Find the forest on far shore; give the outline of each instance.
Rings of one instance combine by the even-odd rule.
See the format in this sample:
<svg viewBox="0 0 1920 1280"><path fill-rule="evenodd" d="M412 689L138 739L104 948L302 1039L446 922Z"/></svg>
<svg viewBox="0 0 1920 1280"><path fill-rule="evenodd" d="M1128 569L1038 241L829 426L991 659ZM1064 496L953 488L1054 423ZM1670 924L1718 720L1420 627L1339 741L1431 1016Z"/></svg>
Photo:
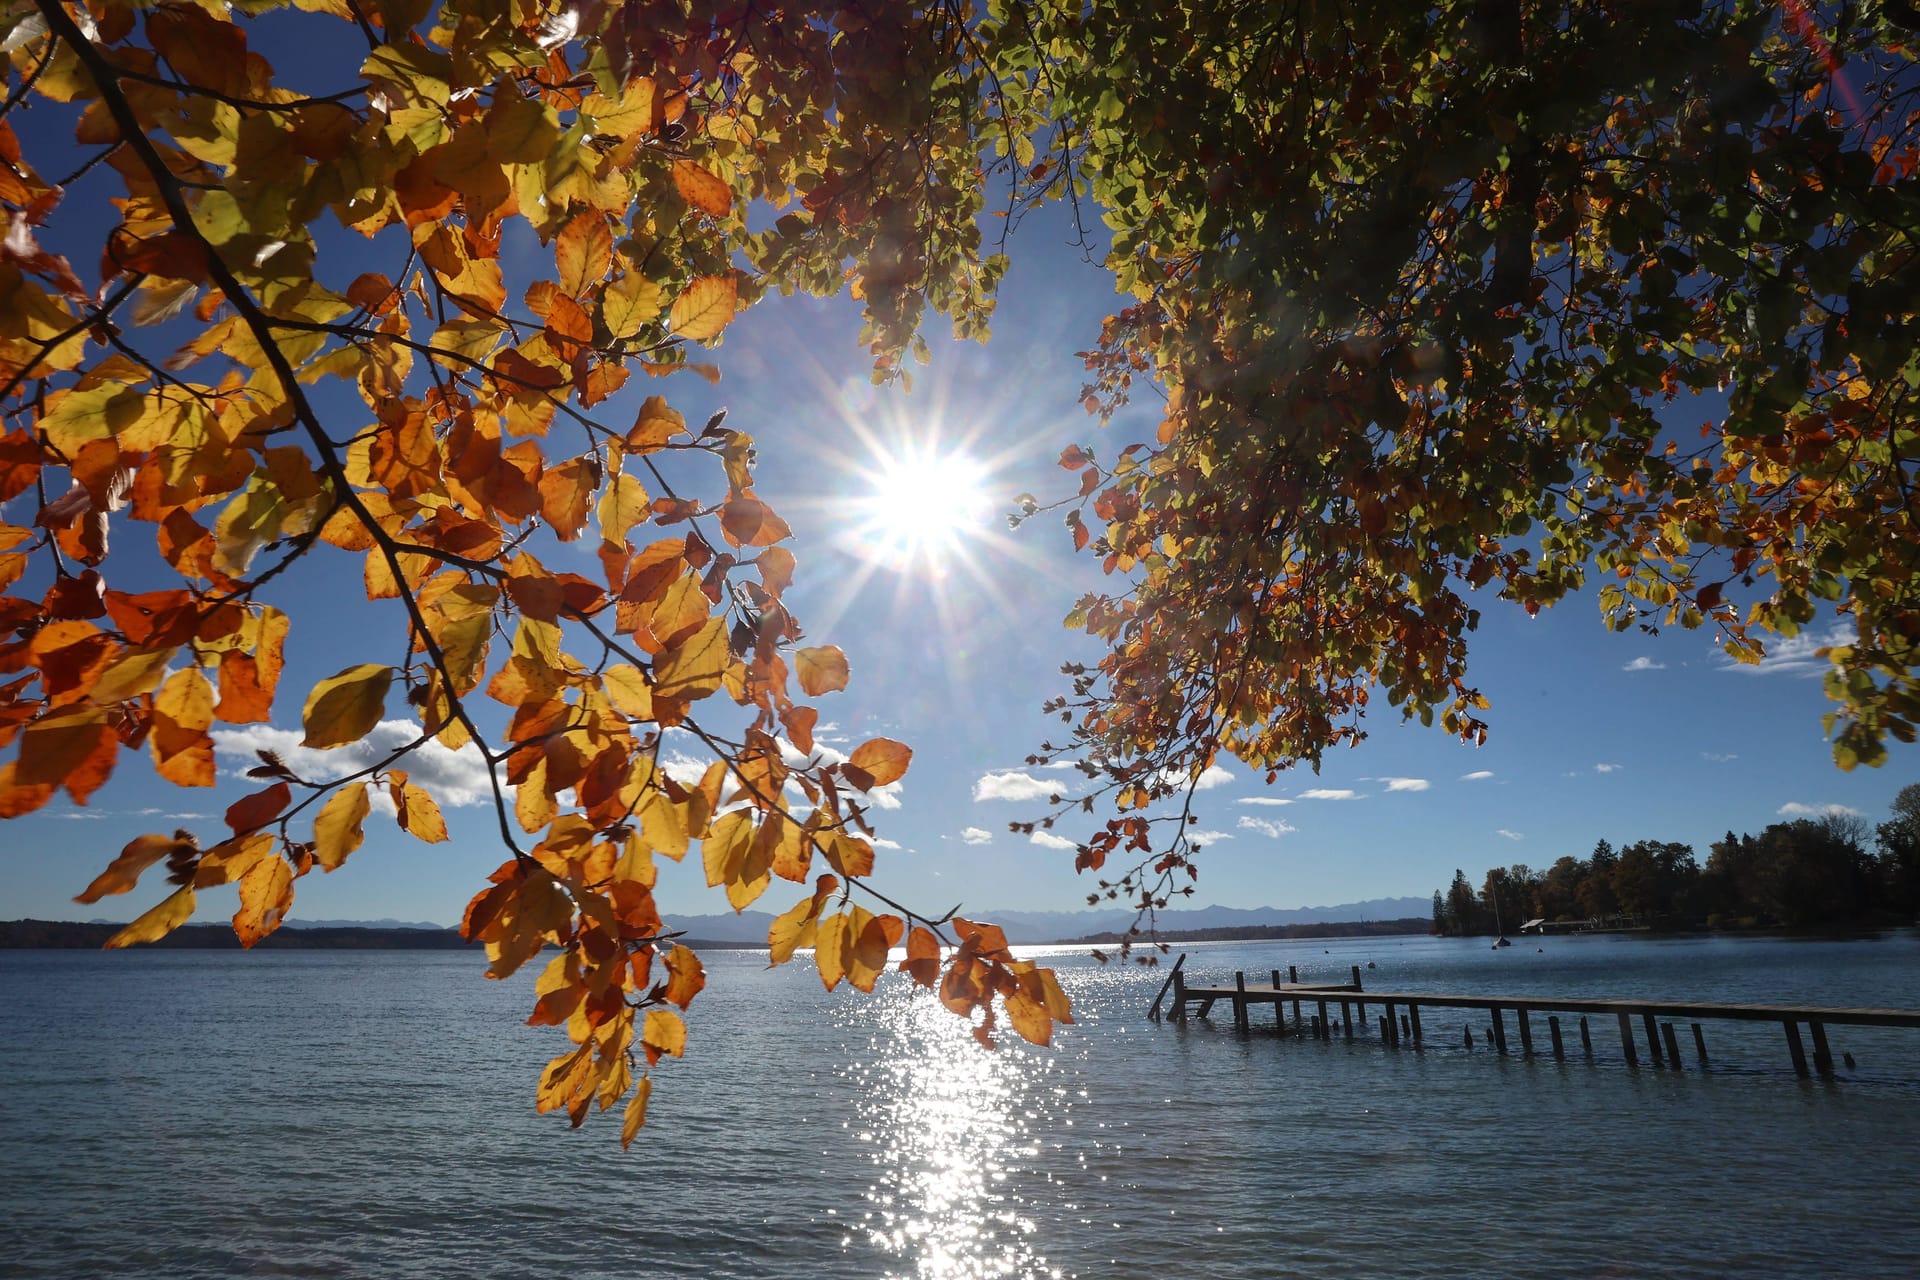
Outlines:
<svg viewBox="0 0 1920 1280"><path fill-rule="evenodd" d="M1858 814L1840 809L1770 825L1758 835L1728 833L1711 845L1703 866L1691 845L1646 839L1617 849L1602 839L1586 859L1564 856L1543 871L1521 864L1488 870L1478 891L1458 869L1450 886L1433 894L1431 932L1447 936L1516 932L1525 922L1540 919L1564 925L1590 921L1592 927L1735 928L1907 924L1920 915L1920 782L1903 788L1893 801L1891 818L1872 827Z"/></svg>

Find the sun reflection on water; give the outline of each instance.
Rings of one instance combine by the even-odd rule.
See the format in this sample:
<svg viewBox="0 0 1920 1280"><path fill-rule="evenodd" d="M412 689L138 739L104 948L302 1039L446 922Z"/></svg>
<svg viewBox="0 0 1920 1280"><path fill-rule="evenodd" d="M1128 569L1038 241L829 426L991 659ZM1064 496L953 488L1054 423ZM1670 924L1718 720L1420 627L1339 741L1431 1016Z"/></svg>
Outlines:
<svg viewBox="0 0 1920 1280"><path fill-rule="evenodd" d="M931 999L913 999L902 993L874 1010L880 1025L870 1045L871 1057L859 1067L861 1141L870 1145L877 1176L866 1190L868 1205L860 1225L870 1246L898 1258L903 1266L884 1272L889 1277L957 1280L1064 1275L1039 1252L1039 1225L1027 1212L1019 1182L1040 1154L1039 1131L1068 1124L1066 1091L1047 1087L1056 1059L1005 1043L997 1053L982 1052L963 1023Z"/></svg>

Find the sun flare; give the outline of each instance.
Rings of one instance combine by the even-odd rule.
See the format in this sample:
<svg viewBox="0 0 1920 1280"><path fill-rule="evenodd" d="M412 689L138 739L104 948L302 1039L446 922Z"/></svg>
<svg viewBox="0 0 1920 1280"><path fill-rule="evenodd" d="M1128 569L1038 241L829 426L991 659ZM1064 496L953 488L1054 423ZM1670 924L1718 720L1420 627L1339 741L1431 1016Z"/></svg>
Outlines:
<svg viewBox="0 0 1920 1280"><path fill-rule="evenodd" d="M855 544L867 559L903 571L916 568L936 573L944 572L951 556L962 551L967 540L985 528L992 516L993 503L986 489L986 469L963 453L909 450L879 458L868 476L868 492L859 500Z"/></svg>

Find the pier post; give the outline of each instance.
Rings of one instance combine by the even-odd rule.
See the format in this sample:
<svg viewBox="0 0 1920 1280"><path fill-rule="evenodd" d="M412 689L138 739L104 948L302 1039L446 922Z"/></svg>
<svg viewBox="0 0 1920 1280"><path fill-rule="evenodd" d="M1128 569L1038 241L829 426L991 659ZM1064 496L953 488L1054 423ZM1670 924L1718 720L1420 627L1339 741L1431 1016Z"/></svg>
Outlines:
<svg viewBox="0 0 1920 1280"><path fill-rule="evenodd" d="M1235 977L1236 993L1233 999L1233 1009L1236 1031L1245 1035L1250 1029L1249 1024L1244 971L1236 971Z"/></svg>
<svg viewBox="0 0 1920 1280"><path fill-rule="evenodd" d="M1300 1000L1296 998L1293 1003L1296 1027L1301 1024L1302 1017ZM1291 964L1288 968L1288 983L1294 985L1298 984L1297 967Z"/></svg>
<svg viewBox="0 0 1920 1280"><path fill-rule="evenodd" d="M1352 986L1355 991L1363 990L1360 967L1357 963L1351 966Z"/></svg>
<svg viewBox="0 0 1920 1280"><path fill-rule="evenodd" d="M1633 1032L1629 1015L1621 1011L1617 1016L1626 1061L1631 1066L1638 1067L1638 1056L1634 1041Z"/></svg>
<svg viewBox="0 0 1920 1280"><path fill-rule="evenodd" d="M1818 1021L1810 1021L1809 1025L1813 1042L1815 1068L1823 1075L1833 1074L1833 1059L1829 1049L1824 1024Z"/></svg>
<svg viewBox="0 0 1920 1280"><path fill-rule="evenodd" d="M1559 1017L1555 1015L1549 1015L1549 1030L1555 1058L1564 1059L1564 1048Z"/></svg>
<svg viewBox="0 0 1920 1280"><path fill-rule="evenodd" d="M1655 1066L1665 1065L1658 1037L1656 1021L1653 1012L1643 1012L1642 1016L1643 1024L1649 1046L1649 1052L1651 1060Z"/></svg>
<svg viewBox="0 0 1920 1280"><path fill-rule="evenodd" d="M1490 1010L1492 1021L1492 1039L1497 1051L1503 1054L1507 1052L1503 1012L1496 1007Z"/></svg>
<svg viewBox="0 0 1920 1280"><path fill-rule="evenodd" d="M1342 999L1340 1003L1342 1017L1344 1036L1350 1042L1353 1038L1353 1032L1350 1002Z"/></svg>
<svg viewBox="0 0 1920 1280"><path fill-rule="evenodd" d="M1708 1055L1706 1050L1702 1028L1700 1023L1695 1022L1691 1025L1699 1066L1704 1069L1708 1066Z"/></svg>
<svg viewBox="0 0 1920 1280"><path fill-rule="evenodd" d="M1412 1040L1412 1030L1409 1015L1403 1012L1400 1016L1400 1033L1402 1038L1408 1040Z"/></svg>
<svg viewBox="0 0 1920 1280"><path fill-rule="evenodd" d="M1312 1034L1314 1039L1318 1040L1323 1038L1323 1018L1319 1015L1315 1015L1312 1020Z"/></svg>
<svg viewBox="0 0 1920 1280"><path fill-rule="evenodd" d="M1793 1065L1797 1075L1807 1077L1809 1073L1803 1045L1797 1024L1794 1020L1784 1020L1783 1024Z"/></svg>
<svg viewBox="0 0 1920 1280"><path fill-rule="evenodd" d="M1174 1004L1172 1013L1173 1019L1183 1024L1187 1017L1187 1007L1184 978L1180 967L1176 965L1172 978L1174 993Z"/></svg>
<svg viewBox="0 0 1920 1280"><path fill-rule="evenodd" d="M1386 1003L1383 1021L1386 1033L1385 1040L1389 1044L1397 1048L1399 1041L1398 1027L1395 1006L1391 1003Z"/></svg>
<svg viewBox="0 0 1920 1280"><path fill-rule="evenodd" d="M1593 1052L1593 1048L1590 1030L1587 1017L1582 1014L1579 1024L1584 1053L1591 1059Z"/></svg>
<svg viewBox="0 0 1920 1280"><path fill-rule="evenodd" d="M1422 1044L1422 1031L1420 1019L1419 1006L1415 1004L1409 1006L1409 1012L1411 1023L1412 1038L1417 1048Z"/></svg>
<svg viewBox="0 0 1920 1280"><path fill-rule="evenodd" d="M1464 1048L1472 1049L1474 1043L1470 1025L1463 1025Z"/></svg>
<svg viewBox="0 0 1920 1280"><path fill-rule="evenodd" d="M1669 1022L1661 1024L1667 1053L1672 1066L1676 1070L1684 1070L1673 1024Z"/></svg>
<svg viewBox="0 0 1920 1280"><path fill-rule="evenodd" d="M1529 1012L1526 1008L1520 1007L1517 1012L1523 1055L1529 1057L1533 1056L1534 1052L1531 1034Z"/></svg>
<svg viewBox="0 0 1920 1280"><path fill-rule="evenodd" d="M1280 998L1280 982L1278 969L1271 969L1271 978L1275 996L1274 1004L1276 1021L1276 1029L1284 1031L1286 1026L1284 1002ZM1295 1032L1300 1030L1300 1023L1296 1010Z"/></svg>
<svg viewBox="0 0 1920 1280"><path fill-rule="evenodd" d="M1384 1015L1379 1018L1378 1025L1378 1034L1382 1043L1385 1044L1389 1043L1389 1033L1388 1020Z"/></svg>
<svg viewBox="0 0 1920 1280"><path fill-rule="evenodd" d="M1327 1002L1323 999L1317 1002L1318 1013L1317 1018L1317 1027L1322 1038L1330 1040L1331 1032Z"/></svg>

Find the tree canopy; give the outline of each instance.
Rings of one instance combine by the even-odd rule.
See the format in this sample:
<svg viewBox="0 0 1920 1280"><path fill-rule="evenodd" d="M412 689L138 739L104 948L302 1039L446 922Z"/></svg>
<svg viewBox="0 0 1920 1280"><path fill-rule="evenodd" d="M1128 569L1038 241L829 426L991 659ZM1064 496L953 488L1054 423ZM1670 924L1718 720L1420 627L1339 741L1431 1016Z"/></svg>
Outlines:
<svg viewBox="0 0 1920 1280"><path fill-rule="evenodd" d="M463 922L504 977L552 945L532 1021L567 1026L573 1044L542 1077L538 1105L582 1117L625 1100L627 1140L644 1120L651 1064L684 1048L683 1010L705 983L697 957L661 939L652 860L699 848L708 881L740 909L781 879L808 886L768 939L776 963L809 946L824 983L872 988L891 948L990 1044L999 1018L1043 1044L1070 1009L1051 973L1015 958L992 926L918 915L875 888L867 795L907 770L910 748L878 737L835 764L812 752L817 699L848 684L847 655L806 641L782 600L799 568L787 525L755 492L749 432L673 410L673 378L717 376L703 349L767 292L852 293L878 380L901 376L928 307L983 338L1004 260L982 228L1054 198L1105 221L1100 246L1126 304L1088 342L1086 408L1104 417L1148 387L1166 398L1155 438L1119 449L1069 448L1070 496L1038 496L1115 578L1067 619L1108 646L1058 703L1073 755L1116 811L1078 850L1082 869L1134 862L1103 887L1151 911L1194 867L1177 796L1222 750L1271 772L1357 739L1372 695L1471 740L1488 732L1466 662L1475 590L1535 611L1594 581L1607 625L1711 626L1744 659L1833 606L1857 633L1829 656L1836 760L1871 763L1920 716L1914 512L1917 101L1911 6L1464 2L1358 11L1342 5L802 2L538 0L241 0L241 4L31 0L7 13L8 93L0 112L0 502L0 817L92 795L127 750L182 786L213 784L212 726L271 717L291 623L271 592L334 551L364 557L366 595L400 608L399 661L359 663L296 694L308 747L350 743L404 704L419 736L367 771L312 779L264 757L217 841L154 833L132 841L81 896L121 893L161 861L177 890L115 940L154 939L192 916L196 890L238 882L243 941L278 927L304 874L339 868L362 842L376 787L412 835L445 838L435 799L406 773L406 752L430 740L483 753L508 857ZM174 578L149 590L108 568L109 535L135 527ZM694 734L713 762L696 786L660 769L665 731ZM549 569L553 541L596 545L600 578Z"/></svg>

